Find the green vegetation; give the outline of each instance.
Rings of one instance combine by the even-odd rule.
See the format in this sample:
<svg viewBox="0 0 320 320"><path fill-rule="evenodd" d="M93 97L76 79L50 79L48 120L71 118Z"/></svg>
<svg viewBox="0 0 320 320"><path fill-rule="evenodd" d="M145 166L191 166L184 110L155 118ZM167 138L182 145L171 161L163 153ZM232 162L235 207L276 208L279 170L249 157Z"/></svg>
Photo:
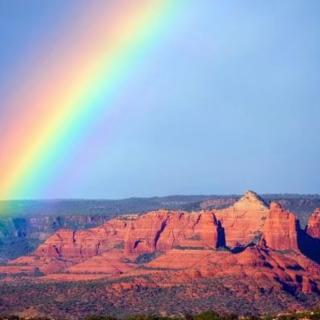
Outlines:
<svg viewBox="0 0 320 320"><path fill-rule="evenodd" d="M182 246L178 245L173 247L175 248L173 249L184 250L205 250L206 248L202 246Z"/></svg>
<svg viewBox="0 0 320 320"><path fill-rule="evenodd" d="M194 316L189 316L187 317L191 320L237 320L238 318L238 316L234 315L221 315L218 313L214 311L206 311Z"/></svg>
<svg viewBox="0 0 320 320"><path fill-rule="evenodd" d="M214 311L209 310L195 315L191 315L187 314L179 317L173 316L142 315L135 315L126 317L121 319L126 320L320 320L320 311L299 312L295 313L270 316L254 317L256 316L241 317L232 314L226 315L220 314ZM84 317L84 320L120 320L119 318L111 316L95 315ZM27 320L18 316L12 315L10 316L0 316L0 320ZM41 317L31 318L28 317L29 320L51 320L56 318L45 318Z"/></svg>
<svg viewBox="0 0 320 320"><path fill-rule="evenodd" d="M90 315L101 316L107 315L116 317L120 319L125 319L130 315L152 315L156 314L167 315L185 316L186 320L207 320L218 318L213 314L204 314L200 317L199 313L205 310L215 310L221 319L238 319L230 314L247 316L247 319L256 319L248 316L263 314L277 315L293 308L299 303L302 309L310 310L319 305L319 295L305 295L293 296L284 292L261 291L257 296L254 282L249 282L252 291L248 289L248 280L243 282L240 278L224 277L220 279L201 279L191 284L177 285L169 288L137 286L119 293L118 284L131 282L131 278L123 278L119 280L96 280L92 281L36 283L32 281L22 281L18 283L0 283L0 315L11 314L17 314L17 312L27 312L32 306L36 315L44 315L52 319L84 319ZM309 316L311 320L320 319L319 314ZM294 318L279 318L279 320L300 319L297 314ZM149 282L148 276L141 280ZM274 318L264 318L270 320Z"/></svg>
<svg viewBox="0 0 320 320"><path fill-rule="evenodd" d="M156 252L152 252L154 253L144 253L140 255L136 258L135 263L140 264L142 264L150 262L159 256L160 254Z"/></svg>

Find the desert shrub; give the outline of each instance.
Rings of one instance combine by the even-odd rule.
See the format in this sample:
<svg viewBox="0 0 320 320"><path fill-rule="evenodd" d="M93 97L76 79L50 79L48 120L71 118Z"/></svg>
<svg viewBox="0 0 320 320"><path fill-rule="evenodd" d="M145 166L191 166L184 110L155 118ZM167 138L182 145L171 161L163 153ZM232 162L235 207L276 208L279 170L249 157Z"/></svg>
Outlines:
<svg viewBox="0 0 320 320"><path fill-rule="evenodd" d="M158 257L160 254L156 252L152 252L154 253L144 253L138 256L135 261L138 264L142 264L147 263Z"/></svg>
<svg viewBox="0 0 320 320"><path fill-rule="evenodd" d="M316 312L312 312L309 316L310 320L319 320L320 318L320 311L314 311Z"/></svg>
<svg viewBox="0 0 320 320"><path fill-rule="evenodd" d="M299 318L297 315L293 314L291 315L282 315L278 317L277 316L277 320L298 320Z"/></svg>
<svg viewBox="0 0 320 320"><path fill-rule="evenodd" d="M116 318L109 316L93 315L89 316L88 316L84 319L87 320L117 320Z"/></svg>
<svg viewBox="0 0 320 320"><path fill-rule="evenodd" d="M116 249L124 249L125 248L125 244L124 241L122 241L118 243L113 247Z"/></svg>
<svg viewBox="0 0 320 320"><path fill-rule="evenodd" d="M34 276L36 277L40 277L46 275L42 272L41 271L37 266L34 270Z"/></svg>
<svg viewBox="0 0 320 320"><path fill-rule="evenodd" d="M125 319L128 320L163 320L168 319L170 318L165 318L154 315L134 315L136 316L131 316Z"/></svg>
<svg viewBox="0 0 320 320"><path fill-rule="evenodd" d="M237 320L239 319L238 315L234 314L228 314L230 315L225 315L221 318L224 320Z"/></svg>
<svg viewBox="0 0 320 320"><path fill-rule="evenodd" d="M214 311L206 311L194 316L193 315L193 320L222 320L222 318L219 314Z"/></svg>
<svg viewBox="0 0 320 320"><path fill-rule="evenodd" d="M173 247L175 248L173 249L184 250L204 250L207 248L200 246L182 246L178 245Z"/></svg>

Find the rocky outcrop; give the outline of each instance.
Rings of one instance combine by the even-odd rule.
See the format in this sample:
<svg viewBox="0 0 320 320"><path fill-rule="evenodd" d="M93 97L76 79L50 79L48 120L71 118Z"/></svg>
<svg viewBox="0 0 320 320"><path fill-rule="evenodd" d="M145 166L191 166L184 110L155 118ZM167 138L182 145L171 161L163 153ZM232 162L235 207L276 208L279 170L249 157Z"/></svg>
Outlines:
<svg viewBox="0 0 320 320"><path fill-rule="evenodd" d="M75 262L82 261L112 249L124 250L125 254L134 254L151 253L157 250L164 251L179 247L208 248L215 249L218 245L218 223L214 214L210 212L189 213L181 212L172 212L163 210L139 216L134 215L123 218L113 219L99 227L80 231L75 231L64 229L60 230L50 237L35 251L34 255L38 257L47 257L67 260L71 260Z"/></svg>
<svg viewBox="0 0 320 320"><path fill-rule="evenodd" d="M263 230L263 239L267 247L276 250L290 250L299 251L298 246L298 228L299 230L298 222L295 216L290 212L282 208L281 205L273 201L270 205L270 209L267 214Z"/></svg>
<svg viewBox="0 0 320 320"><path fill-rule="evenodd" d="M268 206L255 192L249 191L233 205L231 207L215 211L216 217L220 221L223 228L224 228L226 244L229 248L242 247L247 245L256 240L261 234L268 212Z"/></svg>
<svg viewBox="0 0 320 320"><path fill-rule="evenodd" d="M81 261L100 254L116 247L122 247L124 240L128 233L130 226L130 219L127 220L125 219L113 219L98 227L85 230L80 230L76 231L65 229L60 230L47 239L43 244L39 246L33 255L40 257L45 256L58 259Z"/></svg>
<svg viewBox="0 0 320 320"><path fill-rule="evenodd" d="M53 234L60 229L66 229L79 230L97 227L117 216L130 213L143 212L148 212L165 208L169 210L185 210L189 212L194 211L207 210L205 211L215 210L232 206L240 197L236 195L228 196L176 196L148 198L136 198L121 200L76 200L32 201L15 201L10 204L10 212L3 212L3 215L0 214L0 262L5 262L10 259L29 254L34 251L37 246ZM320 195L275 195L263 195L263 199L268 201L275 200L281 204L284 208L296 214L299 218L301 225L306 226L309 216L314 209L320 206Z"/></svg>
<svg viewBox="0 0 320 320"><path fill-rule="evenodd" d="M126 251L139 253L148 252L152 252L156 250L164 251L179 247L217 248L218 244L218 224L215 215L211 212L188 213L184 212L178 212L160 211L147 214L138 218L137 220L131 222L130 227L126 241Z"/></svg>
<svg viewBox="0 0 320 320"><path fill-rule="evenodd" d="M275 287L281 288L285 287L309 293L318 290L304 264L308 263L307 259L298 254L286 256L282 253L257 246L252 246L237 254L233 254L223 251L214 252L209 250L203 250L199 251L193 250L171 250L146 265L147 268L156 270L161 269L164 265L168 269L174 271L181 271L175 274L174 278L169 278L172 283L183 283L195 278L211 278L240 277L253 279L258 282L267 282Z"/></svg>
<svg viewBox="0 0 320 320"><path fill-rule="evenodd" d="M141 215L133 215L112 219L97 227L85 230L74 231L66 229L59 230L38 247L32 256L37 258L39 268L46 269L50 260L50 271L56 260L57 265L61 266L61 261L65 262L66 267L79 263L108 252L112 255L117 251L133 260L142 255L151 255L155 252L166 252L173 249L192 250L213 250L225 246L230 249L239 248L243 249L250 245L259 243L273 250L289 250L298 251L298 224L294 215L288 211L284 210L279 204L272 202L270 208L255 192L249 191L229 208L218 210L192 212L160 210L151 212ZM42 266L41 261L46 261Z"/></svg>
<svg viewBox="0 0 320 320"><path fill-rule="evenodd" d="M3 258L4 261L28 254L36 249L42 242L46 240L52 235L59 230L72 228L74 230L90 228L100 225L111 219L106 215L83 215L79 214L75 215L68 215L68 213L63 216L47 215L41 212L39 207L39 214L35 207L34 209L38 214L34 216L29 216L25 214L20 217L0 216L0 262ZM81 207L81 200L78 205ZM46 206L43 204L42 209ZM32 205L29 210L34 207ZM23 202L21 205L23 209ZM16 202L20 204L19 201Z"/></svg>
<svg viewBox="0 0 320 320"><path fill-rule="evenodd" d="M228 208L218 210L214 209L194 212L160 210L138 215L130 215L112 219L97 227L84 230L61 229L51 236L30 255L12 261L8 266L0 267L0 273L19 273L19 270L32 276L36 271L50 275L63 271L73 279L77 279L77 275L90 274L101 274L108 278L149 276L151 282L163 285L179 284L193 279L204 278L235 277L243 279L249 278L262 286L266 285L293 291L317 292L320 279L320 270L317 253L306 253L317 233L318 227L318 210L311 216L306 233L300 230L298 221L294 215L276 202L271 202L269 207L255 192L250 191ZM63 275L59 274L61 280Z"/></svg>
<svg viewBox="0 0 320 320"><path fill-rule="evenodd" d="M317 208L310 217L307 224L306 231L307 233L310 237L320 239L320 208Z"/></svg>

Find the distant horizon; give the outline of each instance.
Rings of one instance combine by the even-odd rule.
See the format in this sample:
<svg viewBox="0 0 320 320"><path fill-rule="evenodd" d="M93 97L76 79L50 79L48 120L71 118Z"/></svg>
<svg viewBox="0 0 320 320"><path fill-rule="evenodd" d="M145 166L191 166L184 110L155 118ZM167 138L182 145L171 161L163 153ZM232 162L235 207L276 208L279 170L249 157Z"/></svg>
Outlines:
<svg viewBox="0 0 320 320"><path fill-rule="evenodd" d="M181 197L226 197L231 196L240 197L244 195L248 191L252 191L259 196L311 196L320 197L320 193L279 193L260 193L253 190L247 190L242 193L232 193L220 194L216 193L212 194L170 194L166 195L144 196L135 196L119 198L41 198L19 199L8 199L6 200L0 199L0 202L5 202L26 201L118 201L134 199L147 199L158 198Z"/></svg>

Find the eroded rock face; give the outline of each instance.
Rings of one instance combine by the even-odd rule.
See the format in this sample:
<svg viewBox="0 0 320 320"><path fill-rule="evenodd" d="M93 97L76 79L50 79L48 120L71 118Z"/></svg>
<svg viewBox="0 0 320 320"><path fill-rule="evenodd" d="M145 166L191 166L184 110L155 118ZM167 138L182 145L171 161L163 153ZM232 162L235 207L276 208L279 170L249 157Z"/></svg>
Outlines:
<svg viewBox="0 0 320 320"><path fill-rule="evenodd" d="M63 229L57 232L49 238L36 250L35 255L40 256L46 256L56 258L74 258L85 259L99 254L113 248L124 249L128 253L145 253L152 252L156 250L169 250L177 246L215 248L217 247L218 235L218 224L215 215L210 212L189 213L181 212L172 212L163 210L161 211L151 212L141 216L131 216L124 219L113 219L99 227L81 231L75 231Z"/></svg>
<svg viewBox="0 0 320 320"><path fill-rule="evenodd" d="M236 277L244 279L253 279L258 283L276 288L279 290L284 287L289 287L293 290L299 290L306 293L317 292L317 286L308 270L308 260L299 253L288 254L287 256L280 252L257 246L253 246L235 255L225 251L199 250L171 250L145 265L150 269L160 270L165 267L172 272L167 272L164 281L174 284L187 282L192 279L205 278L213 278Z"/></svg>
<svg viewBox="0 0 320 320"><path fill-rule="evenodd" d="M228 247L233 248L246 245L255 240L261 234L269 209L266 203L255 193L249 190L245 195L229 208L215 211L216 216L219 221L221 221L222 227L224 228L226 244Z"/></svg>
<svg viewBox="0 0 320 320"><path fill-rule="evenodd" d="M107 240L108 234L104 227L95 228L81 231L75 231L64 229L60 230L50 237L35 251L34 255L40 257L44 256L52 258L65 259L71 259L79 261L95 256L106 250L110 249L110 244Z"/></svg>
<svg viewBox="0 0 320 320"><path fill-rule="evenodd" d="M169 212L165 211L158 211L149 213L138 218L136 220L130 221L128 230L125 239L125 251L128 253L151 253L157 248L159 240L164 230L167 226L169 218Z"/></svg>
<svg viewBox="0 0 320 320"><path fill-rule="evenodd" d="M276 250L290 250L299 251L298 246L298 222L294 214L282 208L281 205L273 201L270 205L270 209L267 214L266 219L263 230L263 238L267 247Z"/></svg>
<svg viewBox="0 0 320 320"><path fill-rule="evenodd" d="M165 210L155 211L140 216L134 215L111 220L99 227L78 231L62 229L47 239L34 253L31 257L16 259L17 263L30 263L30 258L33 265L38 267L45 272L50 272L69 267L74 264L83 263L77 270L85 270L86 266L93 271L95 262L97 270L101 270L100 263L106 263L102 270L117 270L121 271L128 268L122 264L126 256L133 261L141 254L151 254L156 251L166 251L175 248L215 249L218 245L220 227L215 216L212 212L204 211L194 213L178 212L172 212ZM107 252L111 258L109 260L106 254L103 259L91 259ZM122 267L114 268L115 264ZM88 259L92 260L87 264Z"/></svg>
<svg viewBox="0 0 320 320"><path fill-rule="evenodd" d="M320 268L315 259L300 252L298 247L299 225L294 215L273 201L269 207L256 193L248 192L230 207L222 210L205 210L197 212L172 211L164 210L154 211L141 215L133 215L110 220L98 227L80 231L61 229L45 241L32 255L20 258L11 262L12 270L17 273L19 269L29 267L31 273L38 269L47 274L53 274L61 271L76 275L81 274L105 274L109 277L136 276L158 272L165 270L160 282L169 280L173 283L204 277L222 277L226 276L249 277L256 280L276 283L280 287L286 284L305 292L317 290L316 279L320 278ZM316 211L310 219L307 232L317 237L319 211ZM4 272L10 272L10 266L5 266ZM229 250L239 247L241 250Z"/></svg>
<svg viewBox="0 0 320 320"><path fill-rule="evenodd" d="M306 230L307 234L313 238L320 239L320 208L317 208L310 217L308 221L308 224Z"/></svg>
<svg viewBox="0 0 320 320"><path fill-rule="evenodd" d="M231 207L222 210L191 212L160 210L141 215L134 215L113 219L98 227L80 231L61 229L40 245L33 255L39 260L50 259L51 263L56 260L60 266L63 260L73 264L83 262L88 259L105 253L117 250L123 254L136 257L143 254L151 254L157 251L164 252L173 249L214 249L225 245L230 248L241 247L254 243L258 243L263 235L264 245L275 250L298 250L297 239L297 222L293 214L282 209L280 205L272 203L270 207L254 192L249 191Z"/></svg>
<svg viewBox="0 0 320 320"><path fill-rule="evenodd" d="M126 241L126 250L129 252L143 253L144 252L152 252L156 250L164 251L179 247L217 248L218 244L218 224L214 213L204 211L196 213L160 211L158 212L148 213L130 224L130 229Z"/></svg>

